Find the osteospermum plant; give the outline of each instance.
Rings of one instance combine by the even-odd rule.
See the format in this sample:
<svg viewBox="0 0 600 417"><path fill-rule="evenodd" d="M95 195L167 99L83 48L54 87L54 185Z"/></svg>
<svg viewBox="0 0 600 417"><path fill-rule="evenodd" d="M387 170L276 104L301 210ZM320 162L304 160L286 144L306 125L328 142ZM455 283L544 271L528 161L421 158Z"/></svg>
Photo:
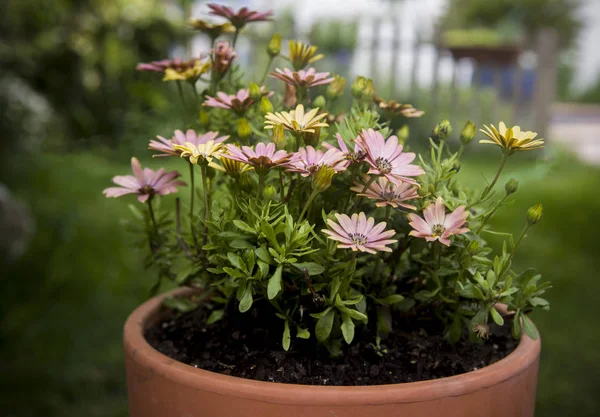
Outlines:
<svg viewBox="0 0 600 417"><path fill-rule="evenodd" d="M429 140L430 150L420 155L407 151L408 126L393 134L389 124L424 114L410 105L380 98L371 79L359 77L351 84L352 101L342 102L346 81L342 76L318 71L317 47L290 39L288 55L281 52L281 37L275 34L265 50L267 66L260 75L245 74L235 61L238 33L248 24L269 20L272 13L210 5L211 13L225 21L208 24L196 19L192 25L208 35L214 47L197 59L158 61L138 66L139 70L162 72L165 80L186 81L192 88L196 100L181 99L190 117L176 132L162 132L148 143L153 155L173 159L187 175L183 183L178 172L144 169L132 158L133 175L114 177L116 186L103 191L109 198L137 194L138 202L132 208L150 244L149 261L159 273L152 290L156 291L164 280L202 291L204 301L209 298L207 322L214 323L230 314L247 314L255 307L275 318L283 349L289 350L297 338L313 340L336 355L355 340L356 328L367 329L376 346L392 329L394 315L433 311L448 341L455 342L467 335L480 342L487 337L490 322L505 324L496 307L502 303L514 316L512 331L516 338L524 331L532 338L537 337L528 315L532 310L549 306L542 296L548 286L531 270L519 271L511 267L520 245L531 227L540 221L543 208L534 205L523 218L524 229L516 240L509 233L499 254L488 245L489 220L514 198L519 182L511 179L501 188L503 168L522 151L540 149L545 142L534 133L500 123L483 127L482 143L498 146L502 158L492 180L482 183L481 191L465 189L456 178L460 158L476 136L476 126L468 121L460 135L460 142L448 141L452 127L446 120L435 126ZM194 298L179 303L167 300L169 306L185 312L200 307ZM184 201L171 195L187 185Z"/></svg>

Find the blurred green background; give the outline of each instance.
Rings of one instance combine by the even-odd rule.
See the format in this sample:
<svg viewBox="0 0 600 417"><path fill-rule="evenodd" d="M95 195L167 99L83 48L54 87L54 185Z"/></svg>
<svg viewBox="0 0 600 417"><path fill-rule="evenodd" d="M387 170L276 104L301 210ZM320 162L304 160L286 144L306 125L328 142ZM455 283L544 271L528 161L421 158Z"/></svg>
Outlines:
<svg viewBox="0 0 600 417"><path fill-rule="evenodd" d="M114 175L128 173L132 153L155 169L162 161L152 160L145 150L148 140L158 134L167 135L182 124L175 91L147 74L135 74L135 63L165 57L169 46L182 39L186 32L168 18L163 2L156 0L54 0L46 3L33 0L8 0L0 20L0 124L4 128L0 145L0 180L29 211L32 234L24 254L1 260L0 271L0 414L13 417L38 416L127 416L127 402L120 331L129 312L146 299L155 274L143 267L144 252L131 249L132 237L122 228L121 219L128 218L127 201L106 200L101 193ZM522 229L526 208L540 201L545 206L544 220L532 230L518 254L517 267L535 266L555 286L548 294L552 310L534 315L543 337L537 416L597 416L600 403L596 390L600 387L600 317L598 271L600 267L597 215L600 210L600 167L581 163L567 151L551 144L547 150L536 158L518 154L511 161L502 179L517 178L521 184L516 203L500 212L494 221L496 229L516 233ZM474 143L467 153L460 175L465 184L483 187L482 173L488 178L494 174L499 154L482 152ZM415 148L426 139L419 134L411 139Z"/></svg>

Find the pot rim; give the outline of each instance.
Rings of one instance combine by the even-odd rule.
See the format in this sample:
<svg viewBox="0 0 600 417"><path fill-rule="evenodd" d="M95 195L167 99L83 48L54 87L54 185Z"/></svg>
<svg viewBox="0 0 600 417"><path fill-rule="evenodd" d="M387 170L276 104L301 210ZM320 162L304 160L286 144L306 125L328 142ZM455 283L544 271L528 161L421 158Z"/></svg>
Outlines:
<svg viewBox="0 0 600 417"><path fill-rule="evenodd" d="M516 377L527 370L537 359L542 346L538 331L538 340L532 340L524 334L518 346L511 354L489 366L473 371L455 376L424 381L394 384L363 386L320 386L266 382L225 375L197 368L177 361L154 349L144 338L144 330L160 310L162 299L168 296L186 295L195 291L191 288L180 288L155 297L145 302L133 311L126 321L124 328L124 347L127 356L150 372L172 381L189 386L201 391L208 391L219 395L243 398L264 402L291 405L354 406L362 404L378 405L400 403L413 403L431 401L447 397L457 397L494 386Z"/></svg>

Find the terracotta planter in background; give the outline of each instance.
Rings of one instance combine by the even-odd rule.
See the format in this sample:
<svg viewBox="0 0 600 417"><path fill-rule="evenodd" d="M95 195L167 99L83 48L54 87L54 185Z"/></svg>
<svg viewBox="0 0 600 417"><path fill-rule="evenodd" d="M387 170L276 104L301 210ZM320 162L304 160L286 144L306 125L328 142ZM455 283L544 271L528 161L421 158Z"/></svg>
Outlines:
<svg viewBox="0 0 600 417"><path fill-rule="evenodd" d="M540 339L533 341L525 335L515 351L505 358L485 368L457 376L428 381L390 385L342 387L326 387L262 382L223 375L195 368L176 361L158 352L147 343L143 335L144 329L160 318L161 295L149 300L134 311L125 324L124 341L129 400L130 417L358 417L534 417L534 411L540 346ZM187 291L178 290L166 295L183 294Z"/></svg>

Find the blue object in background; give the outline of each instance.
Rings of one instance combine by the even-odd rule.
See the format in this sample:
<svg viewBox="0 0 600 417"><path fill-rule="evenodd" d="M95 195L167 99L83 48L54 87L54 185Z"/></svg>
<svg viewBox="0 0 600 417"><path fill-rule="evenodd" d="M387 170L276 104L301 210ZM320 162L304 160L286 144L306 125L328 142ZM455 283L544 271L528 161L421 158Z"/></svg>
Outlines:
<svg viewBox="0 0 600 417"><path fill-rule="evenodd" d="M482 66L480 74L480 79L475 81L479 86L488 87L494 87L494 71L500 71L501 77L500 89L499 94L502 99L512 99L513 95L513 88L514 78L517 72L515 67L506 67L496 68L489 66ZM524 69L522 74L520 99L524 101L530 100L532 99L536 78L536 72L532 69Z"/></svg>

